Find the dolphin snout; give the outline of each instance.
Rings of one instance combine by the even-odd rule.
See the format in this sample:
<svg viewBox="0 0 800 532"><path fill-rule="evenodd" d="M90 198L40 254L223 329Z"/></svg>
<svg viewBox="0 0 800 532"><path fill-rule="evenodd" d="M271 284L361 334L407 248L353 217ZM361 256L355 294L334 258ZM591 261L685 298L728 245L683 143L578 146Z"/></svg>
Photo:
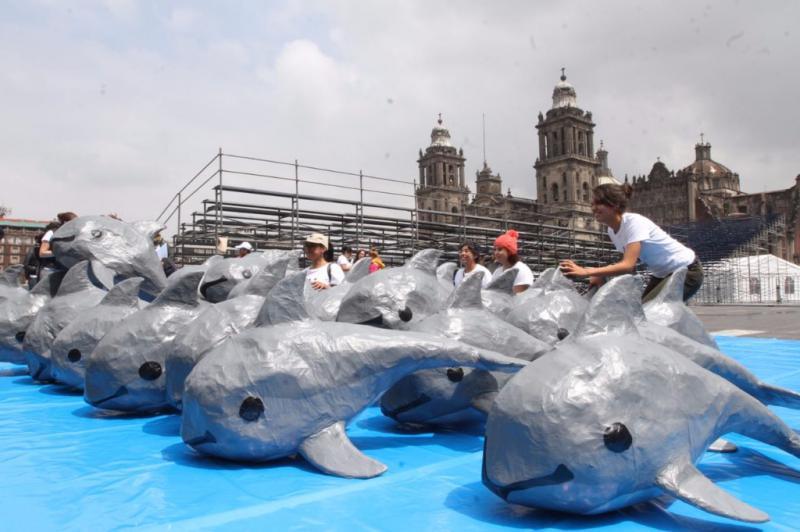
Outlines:
<svg viewBox="0 0 800 532"><path fill-rule="evenodd" d="M97 399L92 398L88 387L86 388L85 399L87 402L93 406L102 408L103 403L110 401L128 394L128 389L123 385L118 388L114 393L108 396Z"/></svg>
<svg viewBox="0 0 800 532"><path fill-rule="evenodd" d="M526 490L531 488L556 485L568 482L574 479L574 475L565 464L559 464L553 472L549 474L517 482L504 486L500 486L494 483L487 474L486 465L486 455L484 451L482 474L482 481L487 488L494 493L506 501L513 492Z"/></svg>

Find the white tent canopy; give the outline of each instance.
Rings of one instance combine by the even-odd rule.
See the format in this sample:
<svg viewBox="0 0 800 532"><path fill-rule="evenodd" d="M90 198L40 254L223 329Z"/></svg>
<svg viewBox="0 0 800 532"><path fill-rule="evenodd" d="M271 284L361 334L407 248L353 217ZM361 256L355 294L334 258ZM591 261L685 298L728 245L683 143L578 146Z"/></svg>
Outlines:
<svg viewBox="0 0 800 532"><path fill-rule="evenodd" d="M702 301L721 303L800 303L800 266L770 254L765 254L725 259L714 264L706 266L704 282L701 291Z"/></svg>

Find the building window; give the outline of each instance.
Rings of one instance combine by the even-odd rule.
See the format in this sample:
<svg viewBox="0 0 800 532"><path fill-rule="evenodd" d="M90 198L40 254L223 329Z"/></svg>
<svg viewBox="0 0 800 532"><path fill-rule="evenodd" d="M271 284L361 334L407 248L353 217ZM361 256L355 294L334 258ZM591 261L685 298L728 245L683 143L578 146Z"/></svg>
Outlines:
<svg viewBox="0 0 800 532"><path fill-rule="evenodd" d="M13 265L18 264L20 263L20 259L19 256L15 255L10 256L10 260L9 264Z"/></svg>
<svg viewBox="0 0 800 532"><path fill-rule="evenodd" d="M739 205L738 208L738 212L741 214L747 214L747 206L745 205Z"/></svg>
<svg viewBox="0 0 800 532"><path fill-rule="evenodd" d="M785 294L790 295L795 293L795 285L794 278L790 277L786 277L784 283L784 292Z"/></svg>
<svg viewBox="0 0 800 532"><path fill-rule="evenodd" d="M553 199L554 202L558 202L559 198L559 188L557 183L553 183L551 187L551 195Z"/></svg>
<svg viewBox="0 0 800 532"><path fill-rule="evenodd" d="M588 203L589 203L591 199L590 194L589 186L585 181L582 185L583 198L583 202Z"/></svg>
<svg viewBox="0 0 800 532"><path fill-rule="evenodd" d="M761 295L760 279L756 277L749 277L749 289L751 295Z"/></svg>

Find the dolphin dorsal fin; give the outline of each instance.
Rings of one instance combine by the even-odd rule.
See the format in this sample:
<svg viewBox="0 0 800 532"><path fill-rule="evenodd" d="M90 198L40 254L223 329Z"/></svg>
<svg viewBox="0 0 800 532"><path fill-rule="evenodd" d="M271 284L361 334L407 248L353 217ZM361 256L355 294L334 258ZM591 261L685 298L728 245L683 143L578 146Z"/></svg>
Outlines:
<svg viewBox="0 0 800 532"><path fill-rule="evenodd" d="M115 272L98 260L94 259L90 261L90 277L95 284L109 290L114 287Z"/></svg>
<svg viewBox="0 0 800 532"><path fill-rule="evenodd" d="M649 303L650 305L667 302L683 302L684 286L686 276L688 272L687 267L681 267L670 275L665 281L666 285Z"/></svg>
<svg viewBox="0 0 800 532"><path fill-rule="evenodd" d="M113 286L100 302L100 305L119 306L125 307L138 308L139 304L139 295L140 286L144 280L142 277L133 277L124 280Z"/></svg>
<svg viewBox="0 0 800 532"><path fill-rule="evenodd" d="M538 277L531 286L531 288L535 288L550 289L551 284L553 280L556 268L547 268Z"/></svg>
<svg viewBox="0 0 800 532"><path fill-rule="evenodd" d="M625 334L637 331L635 324L644 317L641 302L642 285L639 277L630 275L623 275L614 278L601 287L592 299L587 310L575 330L575 336L588 336L596 334L613 332L617 334Z"/></svg>
<svg viewBox="0 0 800 532"><path fill-rule="evenodd" d="M213 255L207 259L203 262L201 266L205 269L206 269L210 266L217 263L218 262L224 260L224 257L220 255Z"/></svg>
<svg viewBox="0 0 800 532"><path fill-rule="evenodd" d="M172 305L197 306L199 302L198 286L204 274L203 271L194 270L184 274L179 272L173 275L167 286L155 300L151 303L150 307L155 307L163 305ZM180 276L176 279L175 280L175 276Z"/></svg>
<svg viewBox="0 0 800 532"><path fill-rule="evenodd" d="M346 281L350 283L354 283L365 277L369 274L369 269L371 262L371 258L367 257L362 257L364 258L358 260L346 274Z"/></svg>
<svg viewBox="0 0 800 532"><path fill-rule="evenodd" d="M454 262L445 262L438 266L436 270L436 275L438 279L451 284L454 278L456 272L459 266Z"/></svg>
<svg viewBox="0 0 800 532"><path fill-rule="evenodd" d="M96 283L92 278L91 269L89 261L84 260L79 262L68 270L63 279L58 290L58 296L62 296L79 292L92 288L97 288Z"/></svg>
<svg viewBox="0 0 800 532"><path fill-rule="evenodd" d="M307 319L309 315L305 308L304 290L306 283L306 271L301 271L292 274L281 280L270 290L255 322L255 326L264 326Z"/></svg>
<svg viewBox="0 0 800 532"><path fill-rule="evenodd" d="M282 256L272 261L268 264L248 282L241 294L252 295L266 296L275 285L284 277L290 258L287 256Z"/></svg>
<svg viewBox="0 0 800 532"><path fill-rule="evenodd" d="M660 471L656 478L655 483L667 493L676 498L710 513L747 522L764 522L769 520L769 515L741 501L717 486L705 476L687 459L683 458L676 463L672 463Z"/></svg>
<svg viewBox="0 0 800 532"><path fill-rule="evenodd" d="M160 222L152 220L142 220L130 222L133 227L139 232L147 237L151 241L156 234L166 229L168 227Z"/></svg>
<svg viewBox="0 0 800 532"><path fill-rule="evenodd" d="M406 262L405 266L413 268L430 273L435 276L437 267L438 261L442 253L440 250L434 249L424 249L414 255Z"/></svg>
<svg viewBox="0 0 800 532"><path fill-rule="evenodd" d="M552 276L548 290L575 290L575 283L564 275L560 268L556 267L553 272Z"/></svg>
<svg viewBox="0 0 800 532"><path fill-rule="evenodd" d="M344 423L339 421L307 437L301 444L298 450L306 460L320 470L326 473L344 477L357 478L371 478L379 475L386 471L387 467L383 464L365 455L359 450L355 446L346 435Z"/></svg>
<svg viewBox="0 0 800 532"><path fill-rule="evenodd" d="M492 280L487 289L503 293L513 294L513 288L517 273L518 273L516 269L512 270L509 270L505 272L497 278Z"/></svg>
<svg viewBox="0 0 800 532"><path fill-rule="evenodd" d="M481 293L482 280L484 275L483 271L478 271L465 279L456 289L451 296L448 308L460 309L471 308L483 308Z"/></svg>
<svg viewBox="0 0 800 532"><path fill-rule="evenodd" d="M22 275L23 270L24 266L20 264L9 266L4 270L0 276L0 284L12 287L17 287L21 286L19 281Z"/></svg>
<svg viewBox="0 0 800 532"><path fill-rule="evenodd" d="M60 270L56 271L48 270L43 270L42 275L38 282L31 291L31 294L53 297L57 294L66 272Z"/></svg>

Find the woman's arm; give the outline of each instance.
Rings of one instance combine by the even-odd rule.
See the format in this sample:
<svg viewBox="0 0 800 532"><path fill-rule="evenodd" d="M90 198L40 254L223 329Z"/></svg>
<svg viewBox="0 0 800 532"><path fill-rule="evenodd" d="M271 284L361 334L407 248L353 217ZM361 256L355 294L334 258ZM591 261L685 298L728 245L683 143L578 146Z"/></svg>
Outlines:
<svg viewBox="0 0 800 532"><path fill-rule="evenodd" d="M626 246L622 259L618 262L610 265L600 267L588 268L581 267L571 260L562 261L560 265L561 270L567 277L604 277L613 276L631 273L635 270L636 263L639 258L641 250L641 242L632 242Z"/></svg>
<svg viewBox="0 0 800 532"><path fill-rule="evenodd" d="M39 250L39 258L45 258L52 257L53 255L50 245L49 241L42 241Z"/></svg>

